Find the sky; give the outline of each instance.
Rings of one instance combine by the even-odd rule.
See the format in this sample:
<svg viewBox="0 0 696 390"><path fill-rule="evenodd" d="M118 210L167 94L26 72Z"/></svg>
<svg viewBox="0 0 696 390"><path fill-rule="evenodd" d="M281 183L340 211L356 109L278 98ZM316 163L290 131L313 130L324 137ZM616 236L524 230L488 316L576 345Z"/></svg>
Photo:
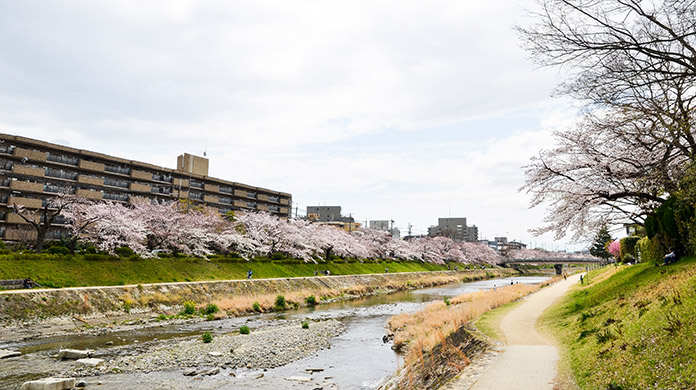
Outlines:
<svg viewBox="0 0 696 390"><path fill-rule="evenodd" d="M544 207L529 210L529 195L518 191L525 179L523 166L541 149L553 147L552 131L566 128L579 113L569 100L551 95L562 79L562 70L534 66L512 28L529 22L523 9L531 4L509 0L467 1L124 1L26 1L0 2L0 131L173 168L178 155L185 152L200 155L205 151L210 161L210 176L290 193L300 216L311 205L337 205L358 220L392 220L403 233L422 234L441 217L466 217L468 224L478 226L480 239L504 236L547 249L576 249L584 245L553 240L551 235L536 237L527 231L543 224Z"/></svg>

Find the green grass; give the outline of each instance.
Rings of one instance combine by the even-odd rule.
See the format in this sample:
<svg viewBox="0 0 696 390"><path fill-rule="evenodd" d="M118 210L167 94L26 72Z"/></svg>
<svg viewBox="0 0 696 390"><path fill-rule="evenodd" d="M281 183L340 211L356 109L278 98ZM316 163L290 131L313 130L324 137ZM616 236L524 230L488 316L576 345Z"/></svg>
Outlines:
<svg viewBox="0 0 696 390"><path fill-rule="evenodd" d="M115 285L213 280L245 279L247 270L252 268L254 278L313 277L315 270L329 270L332 275L384 273L385 263L333 262L319 264L264 261L244 261L214 258L210 260L195 258L155 258L151 259L123 258L105 256L99 257L40 254L10 254L0 256L0 279L23 279L30 277L38 283L46 287L104 286ZM407 262L388 262L389 272L410 272L446 270L446 266L425 263Z"/></svg>
<svg viewBox="0 0 696 390"><path fill-rule="evenodd" d="M693 389L696 384L696 353L693 348L696 335L696 257L687 257L672 265L657 267L653 263L615 268L611 267L590 272L584 286L577 285L558 303L544 313L541 320L544 325L550 327L558 336L563 349L563 361L571 373L578 387L582 389Z"/></svg>

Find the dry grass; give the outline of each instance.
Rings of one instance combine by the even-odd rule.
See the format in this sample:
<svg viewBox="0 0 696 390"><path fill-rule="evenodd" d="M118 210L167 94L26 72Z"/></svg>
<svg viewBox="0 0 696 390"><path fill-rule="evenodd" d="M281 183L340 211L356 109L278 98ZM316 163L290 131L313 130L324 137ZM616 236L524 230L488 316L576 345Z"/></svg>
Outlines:
<svg viewBox="0 0 696 390"><path fill-rule="evenodd" d="M409 346L406 358L407 364L418 360L423 352L432 350L436 345L442 345L444 349L443 340L466 323L497 307L519 299L539 289L541 285L516 284L500 288L495 291L490 290L464 294L451 299L452 304L448 306L443 302L435 302L428 305L420 312L409 314L402 314L392 317L389 322L389 326L395 334L394 343L399 348Z"/></svg>
<svg viewBox="0 0 696 390"><path fill-rule="evenodd" d="M275 310L275 300L277 295L284 295L289 307L294 305L305 306L305 299L313 294L318 302L337 299L350 299L364 296L378 292L399 291L408 289L429 287L453 283L461 281L461 275L434 275L413 280L401 281L390 281L383 285L378 287L370 285L356 285L342 289L319 288L315 289L307 289L274 293L239 296L231 296L213 300L218 307L231 315L238 315L252 313L254 303L258 303L262 312L267 312Z"/></svg>

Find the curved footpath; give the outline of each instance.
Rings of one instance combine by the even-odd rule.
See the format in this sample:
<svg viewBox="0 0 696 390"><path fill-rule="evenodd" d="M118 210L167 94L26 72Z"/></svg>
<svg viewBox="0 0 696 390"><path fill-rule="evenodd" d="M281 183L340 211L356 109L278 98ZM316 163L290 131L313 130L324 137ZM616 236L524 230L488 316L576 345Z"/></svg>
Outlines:
<svg viewBox="0 0 696 390"><path fill-rule="evenodd" d="M528 389L532 390L547 389L553 389L557 372L558 352L552 336L537 333L536 323L543 311L566 292L571 285L578 282L581 275L577 274L533 294L523 299L522 303L513 309L502 318L500 327L506 341L504 352L483 365L473 364L471 369L475 371L483 371L479 374L465 371L461 376L443 388L449 390L461 390Z"/></svg>

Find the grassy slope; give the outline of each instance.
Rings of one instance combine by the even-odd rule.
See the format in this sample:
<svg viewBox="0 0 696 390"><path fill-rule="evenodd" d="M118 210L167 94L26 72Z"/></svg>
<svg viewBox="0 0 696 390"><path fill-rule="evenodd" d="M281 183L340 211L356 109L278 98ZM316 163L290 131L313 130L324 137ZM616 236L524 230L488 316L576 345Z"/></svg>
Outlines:
<svg viewBox="0 0 696 390"><path fill-rule="evenodd" d="M571 371L578 386L582 389L693 389L696 384L696 351L692 348L696 337L696 258L690 256L673 265L657 267L653 264L641 264L616 268L608 268L590 272L585 286L577 286L559 303L546 312L542 318L543 325L548 326L556 332L564 350L564 361Z"/></svg>
<svg viewBox="0 0 696 390"><path fill-rule="evenodd" d="M381 264L367 263L290 264L274 262L243 262L209 261L201 259L172 258L154 259L136 259L87 260L80 256L71 257L56 255L26 256L0 255L0 279L22 279L30 277L38 283L47 287L100 286L147 283L241 279L246 278L247 269L252 269L254 278L269 278L313 276L315 269L321 271L327 269L334 275L381 273L388 267L390 272L409 272L446 270L446 266L423 263L398 263L394 262Z"/></svg>

